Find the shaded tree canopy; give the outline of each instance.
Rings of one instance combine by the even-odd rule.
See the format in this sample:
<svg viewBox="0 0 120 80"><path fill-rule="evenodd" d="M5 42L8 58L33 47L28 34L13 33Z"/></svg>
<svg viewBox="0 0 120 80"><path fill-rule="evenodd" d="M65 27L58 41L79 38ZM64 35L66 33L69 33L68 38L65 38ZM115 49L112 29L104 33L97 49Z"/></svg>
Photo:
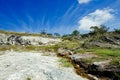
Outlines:
<svg viewBox="0 0 120 80"><path fill-rule="evenodd" d="M54 33L54 36L60 36L60 34L58 33Z"/></svg>
<svg viewBox="0 0 120 80"><path fill-rule="evenodd" d="M41 34L46 34L46 32L47 31L43 30L42 29Z"/></svg>
<svg viewBox="0 0 120 80"><path fill-rule="evenodd" d="M93 26L89 29L93 30L89 32L91 33L89 34L94 34L92 35L99 34L103 34L107 32L108 32L109 29L110 28L103 25L100 26Z"/></svg>
<svg viewBox="0 0 120 80"><path fill-rule="evenodd" d="M71 35L76 36L80 34L81 33L77 30L74 30Z"/></svg>
<svg viewBox="0 0 120 80"><path fill-rule="evenodd" d="M120 34L120 29L114 29L114 33L116 33Z"/></svg>

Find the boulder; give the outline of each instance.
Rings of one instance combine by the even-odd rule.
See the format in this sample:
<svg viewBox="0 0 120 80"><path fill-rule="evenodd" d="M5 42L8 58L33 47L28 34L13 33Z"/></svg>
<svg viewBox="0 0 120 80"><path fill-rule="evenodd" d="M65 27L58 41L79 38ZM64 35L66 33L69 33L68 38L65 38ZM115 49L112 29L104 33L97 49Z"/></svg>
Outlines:
<svg viewBox="0 0 120 80"><path fill-rule="evenodd" d="M75 54L68 56L73 60L77 62L82 60L80 59L90 58L97 57L97 55L95 55L89 52L87 52L83 54L77 53L79 54Z"/></svg>
<svg viewBox="0 0 120 80"><path fill-rule="evenodd" d="M69 55L73 55L74 53L72 51L65 49L60 49L62 48L58 49L58 56L67 57L69 57Z"/></svg>
<svg viewBox="0 0 120 80"><path fill-rule="evenodd" d="M7 42L7 36L4 34L0 34L0 45L5 45Z"/></svg>
<svg viewBox="0 0 120 80"><path fill-rule="evenodd" d="M20 45L24 45L22 44L24 43L22 38L20 37L22 36L13 35L11 35L7 38L8 44L14 45L16 44Z"/></svg>
<svg viewBox="0 0 120 80"><path fill-rule="evenodd" d="M110 60L106 60L98 62L93 62L91 66L94 66L94 69L101 71L99 70L105 70L108 65L110 65L110 63L112 60L111 58ZM95 68L95 66L96 66L96 67Z"/></svg>

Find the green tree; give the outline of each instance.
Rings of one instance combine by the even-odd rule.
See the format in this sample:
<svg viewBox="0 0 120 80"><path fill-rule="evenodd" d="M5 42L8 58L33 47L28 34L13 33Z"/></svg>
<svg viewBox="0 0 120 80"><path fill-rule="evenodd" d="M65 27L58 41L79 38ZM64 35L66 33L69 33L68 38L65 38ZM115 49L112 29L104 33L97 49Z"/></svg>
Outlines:
<svg viewBox="0 0 120 80"><path fill-rule="evenodd" d="M48 36L52 36L52 34L51 33L47 33Z"/></svg>
<svg viewBox="0 0 120 80"><path fill-rule="evenodd" d="M59 37L61 35L58 33L54 33L54 37L55 36Z"/></svg>
<svg viewBox="0 0 120 80"><path fill-rule="evenodd" d="M114 29L114 31L112 32L120 34L120 29Z"/></svg>
<svg viewBox="0 0 120 80"><path fill-rule="evenodd" d="M47 31L43 30L42 29L41 34L45 35L47 33L45 32Z"/></svg>
<svg viewBox="0 0 120 80"><path fill-rule="evenodd" d="M109 28L103 25L99 26L93 26L89 29L93 30L89 32L91 33L89 34L96 35L101 35L108 32Z"/></svg>
<svg viewBox="0 0 120 80"><path fill-rule="evenodd" d="M73 36L77 36L81 33L77 30L74 30L71 35Z"/></svg>

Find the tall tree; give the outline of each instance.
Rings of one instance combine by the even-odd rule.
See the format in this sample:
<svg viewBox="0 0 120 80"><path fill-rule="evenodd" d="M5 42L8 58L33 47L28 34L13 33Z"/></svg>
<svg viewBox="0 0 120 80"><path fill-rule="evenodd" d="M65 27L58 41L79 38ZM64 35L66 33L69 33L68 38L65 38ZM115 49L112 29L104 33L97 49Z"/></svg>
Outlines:
<svg viewBox="0 0 120 80"><path fill-rule="evenodd" d="M108 32L109 28L103 25L99 26L92 26L90 29L93 31L90 31L90 34L96 35L100 34L104 34L104 33Z"/></svg>
<svg viewBox="0 0 120 80"><path fill-rule="evenodd" d="M72 36L76 36L80 34L81 33L77 30L75 30L72 32Z"/></svg>

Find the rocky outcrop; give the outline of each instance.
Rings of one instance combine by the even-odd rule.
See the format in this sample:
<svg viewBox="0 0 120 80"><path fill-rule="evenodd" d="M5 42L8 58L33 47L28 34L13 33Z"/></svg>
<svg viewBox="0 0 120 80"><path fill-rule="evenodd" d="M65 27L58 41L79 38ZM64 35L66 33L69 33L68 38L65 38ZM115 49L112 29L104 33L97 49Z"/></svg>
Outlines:
<svg viewBox="0 0 120 80"><path fill-rule="evenodd" d="M95 46L100 47L113 48L120 48L120 36L119 35L116 35L112 36L102 36L98 39L94 39L94 38L90 40L86 41L85 40L83 44L82 47L87 48Z"/></svg>
<svg viewBox="0 0 120 80"><path fill-rule="evenodd" d="M7 37L9 37L4 34L0 34L0 45L3 45L7 43L7 38Z"/></svg>
<svg viewBox="0 0 120 80"><path fill-rule="evenodd" d="M120 45L120 36L113 36L111 37L107 36L103 39L109 43L117 45Z"/></svg>
<svg viewBox="0 0 120 80"><path fill-rule="evenodd" d="M99 58L98 56L92 53L88 52L87 52L83 54L78 53L76 54L72 54L74 53L68 50L69 51L65 50L67 51L63 50L60 50L58 55L69 59L71 60L74 66L74 69L75 67L77 73L81 75L83 73L81 72L94 75L98 77L99 78L106 78L102 80L118 80L120 79L119 74L120 76L120 68L116 66L111 64L112 59L104 60L96 61L90 62L92 61L85 61L87 60L91 60L95 58ZM95 79L91 79L89 80L93 80Z"/></svg>
<svg viewBox="0 0 120 80"><path fill-rule="evenodd" d="M21 37L21 36L12 35L8 37L7 40L8 41L7 44L16 45L14 44L23 45L23 41L24 42Z"/></svg>
<svg viewBox="0 0 120 80"><path fill-rule="evenodd" d="M58 51L58 56L67 57L70 55L75 54L71 51L66 49L63 49L59 48Z"/></svg>
<svg viewBox="0 0 120 80"><path fill-rule="evenodd" d="M90 75L91 74L98 76L96 77L106 77L110 79L108 80L119 80L120 79L119 74L120 76L120 68L117 67L117 66L110 64L111 62L111 60L102 60L104 61L94 62L88 66L87 71Z"/></svg>
<svg viewBox="0 0 120 80"><path fill-rule="evenodd" d="M56 43L61 42L61 39L47 38L36 36L25 36L13 35L15 34L11 35L0 34L0 45L52 45Z"/></svg>
<svg viewBox="0 0 120 80"><path fill-rule="evenodd" d="M55 44L62 41L61 40L61 39L50 38L46 38L37 36L22 36L20 37L24 40L29 40L30 41L32 45L51 45Z"/></svg>

